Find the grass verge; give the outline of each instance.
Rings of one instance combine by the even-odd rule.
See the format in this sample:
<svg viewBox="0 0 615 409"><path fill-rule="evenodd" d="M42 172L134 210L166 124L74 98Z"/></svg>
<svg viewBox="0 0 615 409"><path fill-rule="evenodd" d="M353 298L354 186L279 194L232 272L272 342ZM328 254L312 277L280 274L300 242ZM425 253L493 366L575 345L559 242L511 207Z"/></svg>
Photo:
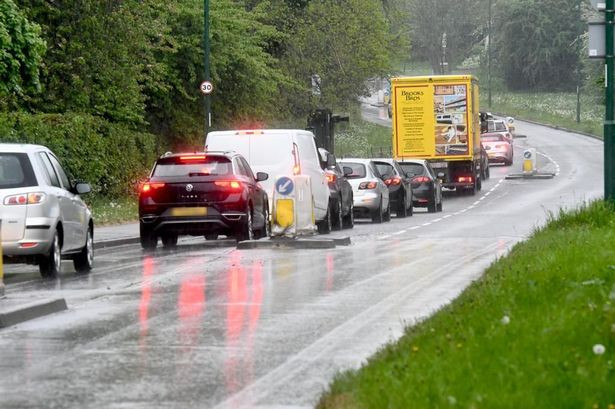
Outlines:
<svg viewBox="0 0 615 409"><path fill-rule="evenodd" d="M138 218L138 206L137 199L133 197L128 197L116 199L111 199L94 195L90 197L84 197L88 204L93 215L94 221L97 226L109 225L132 222L137 222Z"/></svg>
<svg viewBox="0 0 615 409"><path fill-rule="evenodd" d="M340 374L319 401L318 408L538 408L615 408L615 229L615 207L596 202L580 210L561 214L528 240L515 246L509 255L495 263L454 302L420 324L408 329L399 341L382 349L361 369ZM601 354L598 345L606 350Z"/></svg>
<svg viewBox="0 0 615 409"><path fill-rule="evenodd" d="M594 98L587 96L581 96L581 121L576 123L576 93L535 93L495 92L492 97L491 111L502 113L521 119L525 119L587 133L602 137L603 133L603 120L604 106L596 103ZM481 97L481 109L488 110L487 93L483 90Z"/></svg>
<svg viewBox="0 0 615 409"><path fill-rule="evenodd" d="M335 139L335 153L338 158L351 157L391 157L392 132L391 128L375 124L359 119L353 119L346 129L336 132Z"/></svg>

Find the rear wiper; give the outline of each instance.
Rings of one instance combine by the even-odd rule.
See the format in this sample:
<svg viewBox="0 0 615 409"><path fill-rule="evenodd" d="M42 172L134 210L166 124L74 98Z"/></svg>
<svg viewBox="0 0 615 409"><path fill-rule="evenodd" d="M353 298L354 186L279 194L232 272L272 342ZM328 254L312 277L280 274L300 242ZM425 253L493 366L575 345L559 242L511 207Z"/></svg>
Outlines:
<svg viewBox="0 0 615 409"><path fill-rule="evenodd" d="M212 175L210 173L198 172L192 172L188 174L190 177L195 176L208 176Z"/></svg>

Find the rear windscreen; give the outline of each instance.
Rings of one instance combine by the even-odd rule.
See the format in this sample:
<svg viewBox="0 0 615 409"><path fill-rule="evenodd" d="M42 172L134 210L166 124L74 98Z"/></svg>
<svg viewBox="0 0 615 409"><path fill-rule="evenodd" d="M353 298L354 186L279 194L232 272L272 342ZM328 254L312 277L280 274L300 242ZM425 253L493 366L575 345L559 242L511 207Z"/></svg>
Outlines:
<svg viewBox="0 0 615 409"><path fill-rule="evenodd" d="M419 164L411 163L399 163L404 172L409 175L419 176L424 174L424 169L423 165Z"/></svg>
<svg viewBox="0 0 615 409"><path fill-rule="evenodd" d="M178 177L232 175L233 171L230 159L223 157L207 157L200 159L194 159L190 157L183 159L179 157L161 158L156 165L152 177Z"/></svg>
<svg viewBox="0 0 615 409"><path fill-rule="evenodd" d="M378 173L384 177L394 176L395 175L395 171L393 166L387 163L379 162L375 162L376 167L378 171Z"/></svg>
<svg viewBox="0 0 615 409"><path fill-rule="evenodd" d="M367 177L366 176L366 168L364 164L358 163L347 162L343 162L340 166L351 168L352 170L352 174L348 175L347 176L348 179L363 178Z"/></svg>
<svg viewBox="0 0 615 409"><path fill-rule="evenodd" d="M293 148L291 138L285 135L256 135L251 138L250 155L250 166L270 166L275 165L283 161L288 161L293 159Z"/></svg>
<svg viewBox="0 0 615 409"><path fill-rule="evenodd" d="M0 153L0 189L19 188L23 187L36 186L37 184L35 176L27 154L23 153Z"/></svg>

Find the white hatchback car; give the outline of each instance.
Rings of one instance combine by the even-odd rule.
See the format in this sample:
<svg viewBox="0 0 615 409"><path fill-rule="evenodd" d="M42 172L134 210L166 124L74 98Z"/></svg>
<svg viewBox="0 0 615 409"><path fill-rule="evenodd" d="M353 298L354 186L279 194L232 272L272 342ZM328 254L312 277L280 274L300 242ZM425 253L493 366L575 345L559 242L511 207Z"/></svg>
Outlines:
<svg viewBox="0 0 615 409"><path fill-rule="evenodd" d="M354 213L356 218L366 217L370 217L374 223L380 223L391 220L391 206L389 194L389 190L378 170L375 164L371 159L349 158L337 161L340 166L352 169L352 173L345 175L351 185L353 190L354 204Z"/></svg>
<svg viewBox="0 0 615 409"><path fill-rule="evenodd" d="M56 156L46 147L36 145L16 144L0 144L0 235L3 259L7 263L23 263L38 264L43 277L54 277L61 271L61 258L69 258L73 260L75 268L78 272L89 272L93 265L93 220L90 210L78 195L90 192L90 185L86 183L70 183L69 179Z"/></svg>

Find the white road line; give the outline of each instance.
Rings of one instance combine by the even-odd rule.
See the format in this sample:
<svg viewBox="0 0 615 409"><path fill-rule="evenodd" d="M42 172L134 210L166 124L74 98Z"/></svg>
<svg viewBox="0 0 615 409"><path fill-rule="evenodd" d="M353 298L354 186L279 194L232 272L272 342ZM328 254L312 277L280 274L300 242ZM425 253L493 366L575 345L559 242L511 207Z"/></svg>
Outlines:
<svg viewBox="0 0 615 409"><path fill-rule="evenodd" d="M391 234L393 236L401 235L407 232L406 230L402 230Z"/></svg>
<svg viewBox="0 0 615 409"><path fill-rule="evenodd" d="M416 230L421 228L421 226L415 226L409 229L410 230Z"/></svg>
<svg viewBox="0 0 615 409"><path fill-rule="evenodd" d="M428 222L421 225L421 226L425 227L430 225L433 223L430 222Z"/></svg>
<svg viewBox="0 0 615 409"><path fill-rule="evenodd" d="M443 218L441 218L433 220L433 223L435 223L439 222L443 220Z"/></svg>
<svg viewBox="0 0 615 409"><path fill-rule="evenodd" d="M443 216L443 219L447 219L453 216L454 215L448 214L450 215Z"/></svg>

